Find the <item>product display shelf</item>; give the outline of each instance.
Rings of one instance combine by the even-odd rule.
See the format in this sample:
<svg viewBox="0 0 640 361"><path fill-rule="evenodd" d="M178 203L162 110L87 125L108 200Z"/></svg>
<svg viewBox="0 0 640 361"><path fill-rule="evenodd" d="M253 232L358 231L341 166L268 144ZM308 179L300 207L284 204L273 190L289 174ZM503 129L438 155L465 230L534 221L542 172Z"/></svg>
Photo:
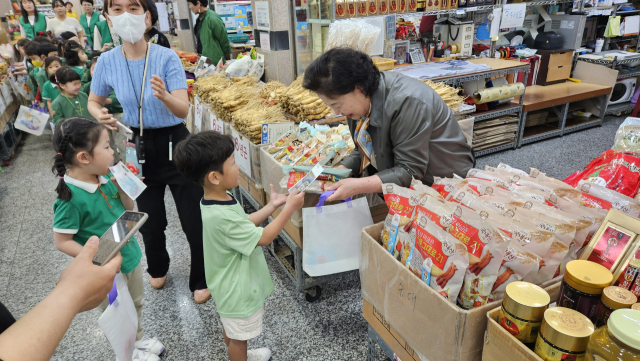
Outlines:
<svg viewBox="0 0 640 361"><path fill-rule="evenodd" d="M612 115L619 116L630 113L632 112L635 106L636 105L630 102L623 102L625 103L613 104L608 105L605 115Z"/></svg>
<svg viewBox="0 0 640 361"><path fill-rule="evenodd" d="M342 274L340 273L319 277L310 277L303 271L302 264L302 249L284 230L280 232L280 238L284 242L278 242L278 240L274 240L269 247L270 252L275 258L291 279L298 290L299 291L305 293L305 297L307 301L312 302L318 299L321 295L322 289L320 285ZM234 191L235 196L244 207L246 201L256 210L263 208L246 190L239 186ZM273 222L273 217L270 216L266 222Z"/></svg>
<svg viewBox="0 0 640 361"><path fill-rule="evenodd" d="M636 71L627 72L625 73L619 72L617 79L622 79L634 77L640 76L640 70L638 70Z"/></svg>

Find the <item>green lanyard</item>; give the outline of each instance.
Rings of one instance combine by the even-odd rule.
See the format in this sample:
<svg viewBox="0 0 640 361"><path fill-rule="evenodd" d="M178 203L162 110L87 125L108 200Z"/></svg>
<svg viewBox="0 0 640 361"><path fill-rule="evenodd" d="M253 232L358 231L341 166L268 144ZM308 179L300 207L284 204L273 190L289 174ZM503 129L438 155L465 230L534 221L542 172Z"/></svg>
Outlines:
<svg viewBox="0 0 640 361"><path fill-rule="evenodd" d="M79 101L77 101L78 105L77 108L66 95L62 94L60 95L64 96L67 99L72 106L76 112L78 116L83 116L83 110L82 106Z"/></svg>

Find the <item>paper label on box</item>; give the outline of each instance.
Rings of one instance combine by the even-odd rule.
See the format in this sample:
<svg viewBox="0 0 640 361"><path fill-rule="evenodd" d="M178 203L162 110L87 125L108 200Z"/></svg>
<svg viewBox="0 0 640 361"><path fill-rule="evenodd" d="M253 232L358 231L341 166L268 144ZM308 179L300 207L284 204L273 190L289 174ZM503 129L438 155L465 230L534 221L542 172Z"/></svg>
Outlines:
<svg viewBox="0 0 640 361"><path fill-rule="evenodd" d="M210 120L211 130L217 131L218 132L222 134L224 134L224 124L222 120L218 119L217 115L212 111L211 113L210 111Z"/></svg>
<svg viewBox="0 0 640 361"><path fill-rule="evenodd" d="M201 130L202 114L202 110L203 112L202 106L197 98L194 99L195 104L194 119L194 124L198 132L199 131Z"/></svg>
<svg viewBox="0 0 640 361"><path fill-rule="evenodd" d="M232 137L234 141L235 147L234 158L240 169L247 175L252 176L251 169L251 164L249 152L249 141L245 138L240 135L234 130L232 130Z"/></svg>
<svg viewBox="0 0 640 361"><path fill-rule="evenodd" d="M282 122L284 123L262 124L262 137L261 144L273 144L279 140L282 136L291 130L295 128L295 122Z"/></svg>

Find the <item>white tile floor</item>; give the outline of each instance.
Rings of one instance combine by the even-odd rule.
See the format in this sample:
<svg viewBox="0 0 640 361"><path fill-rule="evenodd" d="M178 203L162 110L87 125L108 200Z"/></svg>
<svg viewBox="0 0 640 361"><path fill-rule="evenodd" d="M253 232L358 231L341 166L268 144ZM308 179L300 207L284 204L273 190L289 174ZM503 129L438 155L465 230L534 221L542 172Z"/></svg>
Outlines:
<svg viewBox="0 0 640 361"><path fill-rule="evenodd" d="M59 275L70 260L67 256L56 250L52 240L52 205L56 197L55 188L57 180L50 171L53 154L48 136L38 137L30 136L13 161L0 175L0 299L16 317L22 316L51 291ZM337 278L324 286L322 298L313 303L308 303L268 252L266 256L276 290L267 300L264 333L249 343L250 347L269 347L273 352L273 360L364 360L366 356L366 342L367 324L363 318L359 279L356 271ZM226 351L221 335L221 326L212 301L202 305L194 304L187 285L189 258L188 246L180 227L172 197L166 198L170 224L167 230L169 252L172 258L167 284L163 290L153 290L145 280L145 305L143 320L148 336L157 336L167 348L162 360L226 360ZM526 146L519 150L504 152L478 159L478 168L503 162L522 169L535 167L560 180L582 167L612 145L616 129L622 120L617 118L607 119L605 126ZM90 311L77 316L54 355L53 360L114 360L114 355L106 339L97 325L98 311ZM379 350L377 359L384 359ZM143 255L142 264L147 265Z"/></svg>

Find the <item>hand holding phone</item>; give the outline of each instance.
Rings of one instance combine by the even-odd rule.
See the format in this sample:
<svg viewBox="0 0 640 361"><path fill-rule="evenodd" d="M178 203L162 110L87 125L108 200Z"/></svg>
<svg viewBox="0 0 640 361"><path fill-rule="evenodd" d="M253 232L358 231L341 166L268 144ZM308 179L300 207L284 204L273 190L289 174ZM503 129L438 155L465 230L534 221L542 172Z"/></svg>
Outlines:
<svg viewBox="0 0 640 361"><path fill-rule="evenodd" d="M97 265L102 266L109 262L129 241L132 237L148 219L147 213L127 211L122 214L110 228L100 237L98 250L96 254L93 258L93 263Z"/></svg>

